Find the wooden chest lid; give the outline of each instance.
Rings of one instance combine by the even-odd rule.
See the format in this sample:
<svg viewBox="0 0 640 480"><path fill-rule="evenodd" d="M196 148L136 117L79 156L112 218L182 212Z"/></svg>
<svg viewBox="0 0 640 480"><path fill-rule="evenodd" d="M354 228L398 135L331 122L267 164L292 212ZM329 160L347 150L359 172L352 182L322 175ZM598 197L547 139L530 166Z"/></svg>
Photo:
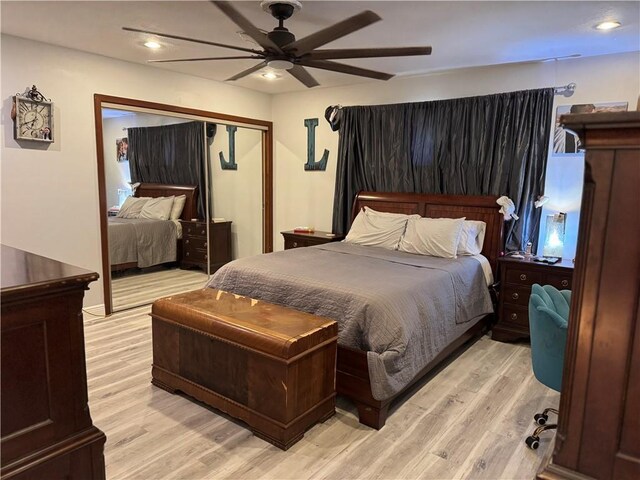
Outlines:
<svg viewBox="0 0 640 480"><path fill-rule="evenodd" d="M318 345L337 339L337 323L333 320L242 296L210 288L206 288L156 300L153 304L151 316L156 319L178 324L216 337L247 348L285 359L290 359Z"/></svg>

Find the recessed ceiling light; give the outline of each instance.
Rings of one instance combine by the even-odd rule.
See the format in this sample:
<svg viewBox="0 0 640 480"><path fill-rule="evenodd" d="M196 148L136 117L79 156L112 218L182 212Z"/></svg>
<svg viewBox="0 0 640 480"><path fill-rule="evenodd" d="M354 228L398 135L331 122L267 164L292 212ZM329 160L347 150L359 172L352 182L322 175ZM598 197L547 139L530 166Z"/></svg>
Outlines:
<svg viewBox="0 0 640 480"><path fill-rule="evenodd" d="M163 46L161 44L155 41L151 40L144 42L144 46L150 49L156 50L154 49L159 49Z"/></svg>
<svg viewBox="0 0 640 480"><path fill-rule="evenodd" d="M621 23L616 21L606 21L598 24L595 28L599 30L611 30L617 28L621 26Z"/></svg>
<svg viewBox="0 0 640 480"><path fill-rule="evenodd" d="M280 78L280 75L279 75L274 72L265 72L267 73L263 73L262 76L263 77L270 80L274 80Z"/></svg>

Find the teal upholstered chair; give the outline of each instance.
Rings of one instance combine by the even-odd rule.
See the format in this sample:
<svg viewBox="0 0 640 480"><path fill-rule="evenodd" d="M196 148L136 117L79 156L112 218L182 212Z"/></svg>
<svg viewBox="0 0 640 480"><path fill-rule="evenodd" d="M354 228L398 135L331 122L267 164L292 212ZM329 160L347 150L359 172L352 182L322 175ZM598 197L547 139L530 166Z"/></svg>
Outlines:
<svg viewBox="0 0 640 480"><path fill-rule="evenodd" d="M567 331L571 291L566 290L560 291L549 285L542 286L533 284L529 304L529 317L532 363L535 376L543 384L559 392L561 389L565 347L567 338ZM535 415L534 419L539 426L531 436L527 437L526 443L530 448L537 449L539 444L539 436L543 431L557 428L557 424L547 424L549 413L559 414L557 410L548 407L541 413Z"/></svg>

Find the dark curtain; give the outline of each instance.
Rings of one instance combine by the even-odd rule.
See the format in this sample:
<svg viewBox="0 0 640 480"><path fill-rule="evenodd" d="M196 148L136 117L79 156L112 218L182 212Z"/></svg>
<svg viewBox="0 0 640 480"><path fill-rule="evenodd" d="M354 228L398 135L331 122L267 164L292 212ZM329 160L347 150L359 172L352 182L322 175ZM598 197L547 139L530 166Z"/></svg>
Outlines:
<svg viewBox="0 0 640 480"><path fill-rule="evenodd" d="M343 107L341 113L333 221L333 232L341 234L347 232L354 198L359 191L386 191L474 195L506 195L513 200L520 220L507 223L506 246L507 250L523 250L527 241L531 241L536 249L541 209L535 209L533 203L543 191L552 114L553 88L439 101L373 106Z"/></svg>
<svg viewBox="0 0 640 480"><path fill-rule="evenodd" d="M174 185L197 185L199 190L197 207L200 218L205 218L206 193L205 182L205 163L206 159L204 130L202 122L189 122L170 125L153 127L137 127L128 129L128 148L129 164L132 182L147 182Z"/></svg>

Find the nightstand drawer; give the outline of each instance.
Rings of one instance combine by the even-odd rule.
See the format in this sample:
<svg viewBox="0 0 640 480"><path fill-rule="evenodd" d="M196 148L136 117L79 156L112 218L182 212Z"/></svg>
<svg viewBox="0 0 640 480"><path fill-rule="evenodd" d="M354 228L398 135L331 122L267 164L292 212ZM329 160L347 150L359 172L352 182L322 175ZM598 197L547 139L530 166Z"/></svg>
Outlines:
<svg viewBox="0 0 640 480"><path fill-rule="evenodd" d="M572 280L571 282L572 277L567 275L550 274L546 276L546 283L555 287L561 290L570 290L572 287Z"/></svg>
<svg viewBox="0 0 640 480"><path fill-rule="evenodd" d="M530 287L524 286L507 285L504 285L502 294L503 296L503 303L513 305L518 305L528 307L528 303L531 291Z"/></svg>
<svg viewBox="0 0 640 480"><path fill-rule="evenodd" d="M292 238L289 238L285 239L285 249L290 249L309 246L309 243L305 240L296 238L290 239Z"/></svg>
<svg viewBox="0 0 640 480"><path fill-rule="evenodd" d="M528 317L528 307L523 307L507 305L505 304L503 308L502 317L504 322L507 323L521 326L529 328Z"/></svg>
<svg viewBox="0 0 640 480"><path fill-rule="evenodd" d="M184 261L188 262L205 263L208 258L207 250L198 249L193 247L185 246L183 252L183 257Z"/></svg>
<svg viewBox="0 0 640 480"><path fill-rule="evenodd" d="M183 239L185 250L190 249L196 249L207 250L207 240L205 235L204 237L198 236L189 236Z"/></svg>
<svg viewBox="0 0 640 480"><path fill-rule="evenodd" d="M509 284L524 285L530 286L536 283L541 284L544 275L540 272L532 271L533 270L516 269L508 268L506 275L505 282Z"/></svg>
<svg viewBox="0 0 640 480"><path fill-rule="evenodd" d="M189 223L183 224L183 238L185 235L198 236L202 236L206 237L207 232L206 231L206 223L202 222L197 222L193 223Z"/></svg>

